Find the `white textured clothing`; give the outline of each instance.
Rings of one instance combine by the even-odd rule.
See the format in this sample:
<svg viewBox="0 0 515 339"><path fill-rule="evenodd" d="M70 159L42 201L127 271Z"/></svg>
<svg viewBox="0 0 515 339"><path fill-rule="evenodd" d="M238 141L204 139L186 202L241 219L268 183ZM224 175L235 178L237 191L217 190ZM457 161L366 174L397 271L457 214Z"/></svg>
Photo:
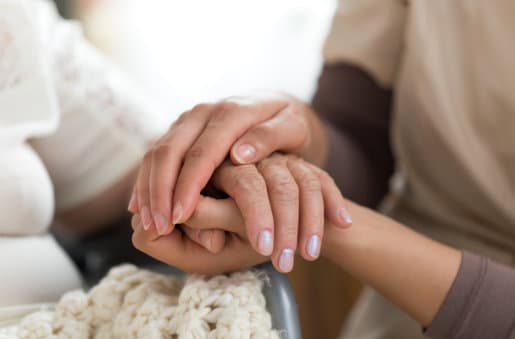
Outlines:
<svg viewBox="0 0 515 339"><path fill-rule="evenodd" d="M399 194L400 201L391 213L394 218L439 241L483 255L513 266L515 262L515 66L515 46L513 42L515 34L515 2L511 0L477 1L458 0L341 0L324 52L327 63L346 61L359 66L367 71L383 86L393 88L395 96L392 118L392 143L399 172L407 183ZM377 320L382 316L362 313L359 325L351 325L352 333L361 333L351 338L383 339L400 337L388 333ZM400 314L393 316L390 305L383 315L399 326L409 329L417 326L399 325L408 319ZM382 309L378 304L368 303L364 298L360 305L361 309ZM421 337L418 331L409 333L407 337Z"/></svg>
<svg viewBox="0 0 515 339"><path fill-rule="evenodd" d="M43 0L0 0L0 271L3 277L0 286L0 306L22 303L53 301L64 292L77 287L81 282L71 263L50 236L46 235L56 209L65 210L90 200L107 189L137 165L148 143L159 134L158 118L128 85L125 79L85 41L77 24L61 20L51 2Z"/></svg>

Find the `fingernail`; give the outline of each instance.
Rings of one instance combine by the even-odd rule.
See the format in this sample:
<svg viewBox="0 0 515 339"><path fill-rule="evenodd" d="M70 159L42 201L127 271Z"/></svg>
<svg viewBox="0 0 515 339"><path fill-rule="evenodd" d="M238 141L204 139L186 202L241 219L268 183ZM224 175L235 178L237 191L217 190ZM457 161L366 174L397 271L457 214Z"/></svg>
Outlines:
<svg viewBox="0 0 515 339"><path fill-rule="evenodd" d="M173 223L174 225L178 223L182 217L182 207L181 203L176 203L173 210Z"/></svg>
<svg viewBox="0 0 515 339"><path fill-rule="evenodd" d="M273 250L273 243L272 234L270 231L266 230L265 231L261 231L259 234L258 241L258 248L260 252L262 255L267 256L271 255Z"/></svg>
<svg viewBox="0 0 515 339"><path fill-rule="evenodd" d="M146 206L141 209L141 218L143 225L144 230L148 230L151 227L152 223L152 218L148 206L147 208Z"/></svg>
<svg viewBox="0 0 515 339"><path fill-rule="evenodd" d="M351 225L353 221L352 217L350 213L346 207L342 207L339 213L342 220L349 225Z"/></svg>
<svg viewBox="0 0 515 339"><path fill-rule="evenodd" d="M204 247L209 250L212 250L212 236L211 234L207 232L202 230L198 230L197 236L199 240Z"/></svg>
<svg viewBox="0 0 515 339"><path fill-rule="evenodd" d="M242 163L252 161L256 154L256 150L252 145L248 144L243 144L239 146L238 145L236 152L236 157L238 161Z"/></svg>
<svg viewBox="0 0 515 339"><path fill-rule="evenodd" d="M291 271L293 267L294 254L294 250L287 248L289 249L284 249L281 254L279 261L279 267L282 271L286 273Z"/></svg>
<svg viewBox="0 0 515 339"><path fill-rule="evenodd" d="M309 255L313 258L317 258L319 254L320 248L320 237L317 235L312 235L309 240L308 242L307 251Z"/></svg>
<svg viewBox="0 0 515 339"><path fill-rule="evenodd" d="M134 213L136 213L136 196L137 195L133 194L132 195L129 202L128 207L128 211Z"/></svg>
<svg viewBox="0 0 515 339"><path fill-rule="evenodd" d="M158 213L157 213L155 214L154 215L154 222L156 226L158 234L163 235L167 232L168 224L168 223L164 216Z"/></svg>

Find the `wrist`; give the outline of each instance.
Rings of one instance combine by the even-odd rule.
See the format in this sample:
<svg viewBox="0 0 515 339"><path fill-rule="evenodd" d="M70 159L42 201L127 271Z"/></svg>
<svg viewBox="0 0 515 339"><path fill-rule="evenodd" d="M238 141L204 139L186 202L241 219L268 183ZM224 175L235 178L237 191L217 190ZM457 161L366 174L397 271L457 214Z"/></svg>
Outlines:
<svg viewBox="0 0 515 339"><path fill-rule="evenodd" d="M379 291L385 297L398 306L423 325L429 325L443 302L456 275L461 261L461 251L431 240L392 220L373 211L355 204L349 203L349 208L354 220L352 227L348 229L339 229L331 225L326 226L326 232L324 236L322 255L334 262L355 278Z"/></svg>
<svg viewBox="0 0 515 339"><path fill-rule="evenodd" d="M317 166L317 167L324 168L328 158L330 145L328 132L326 126L319 118L310 106L306 105L306 109L308 110L308 120L310 133L305 149L303 152L303 158Z"/></svg>

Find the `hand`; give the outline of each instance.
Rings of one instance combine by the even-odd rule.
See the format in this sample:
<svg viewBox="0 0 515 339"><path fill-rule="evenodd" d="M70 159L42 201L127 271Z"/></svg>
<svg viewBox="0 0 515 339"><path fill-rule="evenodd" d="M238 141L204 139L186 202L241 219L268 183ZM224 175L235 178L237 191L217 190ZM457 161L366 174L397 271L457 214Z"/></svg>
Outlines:
<svg viewBox="0 0 515 339"><path fill-rule="evenodd" d="M159 235L154 227L145 231L140 217L136 214L132 220L133 235L132 240L135 247L141 251L169 265L190 273L212 275L230 272L251 267L269 260L268 258L260 255L249 245L243 225L243 221L239 210L233 199L219 200L207 197L202 197L197 205L197 209L188 222L195 226L196 230L184 225L167 235ZM215 227L224 234L222 247L215 253L209 251L194 240L197 232L205 232L207 228Z"/></svg>
<svg viewBox="0 0 515 339"><path fill-rule="evenodd" d="M215 104L202 104L185 113L173 124L168 132L147 152L142 163L129 208L131 212L140 214L145 229L157 227L158 233L162 235L170 234L175 224L182 223L190 218L199 199L201 190L206 186L214 171L226 158L228 153L235 164L253 163L265 158L274 151L281 150L298 155L314 163L321 164L326 154L327 143L322 125L308 106L291 97L277 95L269 98L231 98ZM260 228L257 233L272 229L272 223L265 224L258 218L246 219L252 229ZM257 238L251 238L251 245L260 252Z"/></svg>
<svg viewBox="0 0 515 339"><path fill-rule="evenodd" d="M256 238L261 251L271 255L275 267L282 272L289 272L293 267L294 255L296 248L306 260L315 260L319 255L325 221L347 228L351 222L349 213L345 207L346 203L331 178L323 171L297 157L275 154L256 165L247 165L235 166L226 160L216 171L211 182L217 188L227 193L233 199L213 201L226 204L215 208L207 209L202 205L210 202L209 198L202 198L191 218L186 223L187 227L182 230L193 239L197 239L196 232L212 232L216 229L230 227L230 231L237 232L239 237L246 240ZM253 229L247 220L254 219L266 224L270 222L275 223L275 229L267 229L259 234L259 228ZM222 251L223 240L217 237L214 242L218 251ZM144 245L135 243L136 246L146 252ZM236 212L230 210L232 206L236 207ZM209 235L204 235L204 239L209 239Z"/></svg>

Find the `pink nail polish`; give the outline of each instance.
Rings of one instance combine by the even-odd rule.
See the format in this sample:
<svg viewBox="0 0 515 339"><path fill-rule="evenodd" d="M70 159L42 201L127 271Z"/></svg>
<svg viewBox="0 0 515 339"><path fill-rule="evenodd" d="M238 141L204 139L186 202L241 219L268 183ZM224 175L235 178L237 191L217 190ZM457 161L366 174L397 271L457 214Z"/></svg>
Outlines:
<svg viewBox="0 0 515 339"><path fill-rule="evenodd" d="M307 251L310 257L311 256L312 258L316 258L319 256L320 248L320 237L317 235L312 235L309 240L307 246Z"/></svg>
<svg viewBox="0 0 515 339"><path fill-rule="evenodd" d="M339 215L342 220L347 224L350 226L351 224L352 226L353 221L352 217L350 213L346 207L342 207L339 212Z"/></svg>
<svg viewBox="0 0 515 339"><path fill-rule="evenodd" d="M153 222L152 219L149 208L145 206L141 210L141 222L142 220L144 230L148 230L151 226Z"/></svg>
<svg viewBox="0 0 515 339"><path fill-rule="evenodd" d="M260 232L258 238L258 248L261 255L268 256L272 254L273 248L273 239L272 234L269 230L265 230Z"/></svg>
<svg viewBox="0 0 515 339"><path fill-rule="evenodd" d="M291 271L293 269L294 253L293 249L291 249L287 248L282 251L279 261L279 268L280 268L282 272L287 273Z"/></svg>
<svg viewBox="0 0 515 339"><path fill-rule="evenodd" d="M244 163L251 161L252 161L256 154L256 148L249 144L244 144L239 146L238 145L236 152L236 157L239 162Z"/></svg>
<svg viewBox="0 0 515 339"><path fill-rule="evenodd" d="M133 194L132 195L129 202L128 207L128 211L134 213L136 213L136 196L137 195Z"/></svg>
<svg viewBox="0 0 515 339"><path fill-rule="evenodd" d="M161 214L157 213L154 216L154 222L159 235L165 235L167 231L168 227L168 223L165 218Z"/></svg>

